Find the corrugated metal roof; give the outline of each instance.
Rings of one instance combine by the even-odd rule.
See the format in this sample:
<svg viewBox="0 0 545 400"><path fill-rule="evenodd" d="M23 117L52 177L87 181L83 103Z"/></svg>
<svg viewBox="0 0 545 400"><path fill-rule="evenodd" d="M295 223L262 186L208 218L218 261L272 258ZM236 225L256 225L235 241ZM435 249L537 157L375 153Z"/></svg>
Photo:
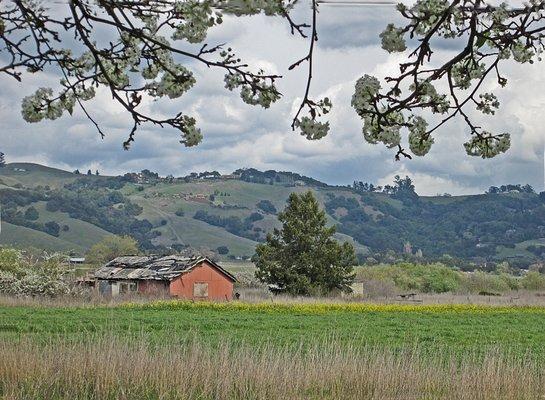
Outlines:
<svg viewBox="0 0 545 400"><path fill-rule="evenodd" d="M100 268L93 274L96 279L107 280L171 280L190 270L201 262L206 261L219 270L230 279L237 281L234 277L220 266L207 258L195 256L191 257L177 255L161 256L129 256L117 257Z"/></svg>

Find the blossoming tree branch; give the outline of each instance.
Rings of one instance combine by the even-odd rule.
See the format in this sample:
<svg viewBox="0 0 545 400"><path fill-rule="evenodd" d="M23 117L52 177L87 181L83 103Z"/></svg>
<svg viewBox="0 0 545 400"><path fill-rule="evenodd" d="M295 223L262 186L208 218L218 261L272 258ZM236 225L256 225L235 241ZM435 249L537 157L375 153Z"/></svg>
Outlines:
<svg viewBox="0 0 545 400"><path fill-rule="evenodd" d="M311 95L315 44L318 39L318 0L310 0L310 21L296 22L291 14L298 0L66 0L51 4L37 0L0 0L0 71L7 76L22 81L25 73L39 73L52 68L62 77L58 88L41 88L22 101L22 116L28 122L55 119L79 106L101 135L105 134L85 103L95 97L97 87L106 87L113 99L129 113L133 121L123 147L128 148L143 124L174 128L180 132L182 145L195 146L203 139L194 117L183 112L165 118L152 115L145 110L143 99L179 98L195 85L194 73L187 67L191 61L224 71L225 89L232 91L237 90L245 103L267 108L282 97L275 84L282 76L254 69L239 58L227 44L208 44L206 40L208 30L222 23L225 15L237 17L263 13L269 16L283 18L292 34L309 40L308 52L288 68L307 68L307 79L303 98L293 118L292 127L311 141L328 135L330 127L326 117L332 106L330 99L313 99ZM418 0L412 7L401 4L396 8L407 21L405 26L388 25L380 35L384 51L406 53L406 61L400 64L398 74L380 79L365 75L356 82L352 105L363 121L363 136L368 143L382 143L396 152L395 158L426 155L434 142L433 134L454 117L463 118L472 136L464 145L468 154L488 158L508 150L511 136L504 132L490 132L471 119L468 110L470 106L485 114L494 114L500 105L496 94L481 90L486 79L494 80L502 87L508 83L501 70L505 60L512 59L519 63L533 63L543 49L543 41L545 1L532 0L521 6L493 5L481 0ZM459 50L449 60L436 60L433 48L439 40L451 40ZM408 133L409 150L404 148L401 137ZM68 40L76 41L77 45L67 46Z"/></svg>

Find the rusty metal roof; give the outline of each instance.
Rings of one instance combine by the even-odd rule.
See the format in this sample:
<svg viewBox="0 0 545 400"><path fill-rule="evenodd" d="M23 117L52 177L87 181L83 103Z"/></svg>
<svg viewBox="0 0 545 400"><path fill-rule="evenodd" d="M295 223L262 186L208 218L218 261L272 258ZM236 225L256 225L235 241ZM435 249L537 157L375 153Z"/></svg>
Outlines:
<svg viewBox="0 0 545 400"><path fill-rule="evenodd" d="M190 257L178 255L160 256L150 256L127 256L117 257L100 268L94 273L94 278L103 280L171 280L190 270L204 261L206 261L232 280L237 281L232 275L216 263L206 257L194 256Z"/></svg>

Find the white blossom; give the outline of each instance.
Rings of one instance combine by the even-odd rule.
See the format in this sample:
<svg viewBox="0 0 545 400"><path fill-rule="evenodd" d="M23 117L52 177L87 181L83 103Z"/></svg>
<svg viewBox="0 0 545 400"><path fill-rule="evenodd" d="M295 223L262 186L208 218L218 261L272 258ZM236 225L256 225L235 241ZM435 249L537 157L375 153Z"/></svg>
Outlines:
<svg viewBox="0 0 545 400"><path fill-rule="evenodd" d="M409 146L413 154L418 156L422 156L426 155L429 151L434 142L433 137L427 133L427 127L428 125L425 119L419 116L416 116L411 119L411 124L409 128Z"/></svg>
<svg viewBox="0 0 545 400"><path fill-rule="evenodd" d="M396 52L401 52L406 50L406 45L405 40L403 36L403 31L401 28L397 28L392 24L388 24L385 30L379 35L382 40L382 48L387 51L391 53Z"/></svg>
<svg viewBox="0 0 545 400"><path fill-rule="evenodd" d="M497 156L498 154L506 152L510 147L510 135L506 133L495 135L489 132L485 131L482 134L473 136L468 142L464 143L464 146L468 155L475 156L479 156L483 158L491 158Z"/></svg>
<svg viewBox="0 0 545 400"><path fill-rule="evenodd" d="M330 126L329 127L329 122L323 122L317 121L307 116L305 116L296 122L301 131L301 135L305 136L308 140L316 140L320 139L324 137L328 134Z"/></svg>
<svg viewBox="0 0 545 400"><path fill-rule="evenodd" d="M381 87L380 83L377 78L369 75L365 75L357 80L355 87L355 91L352 97L351 104L358 114L363 117L366 111L367 111L371 108L371 104L374 98L378 93Z"/></svg>

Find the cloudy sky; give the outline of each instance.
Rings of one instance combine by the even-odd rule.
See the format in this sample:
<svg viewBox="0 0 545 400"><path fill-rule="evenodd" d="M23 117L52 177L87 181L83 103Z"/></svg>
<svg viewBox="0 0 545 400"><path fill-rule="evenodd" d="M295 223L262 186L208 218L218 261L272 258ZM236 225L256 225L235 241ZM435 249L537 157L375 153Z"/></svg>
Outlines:
<svg viewBox="0 0 545 400"><path fill-rule="evenodd" d="M262 16L227 19L222 26L211 30L207 40L210 44L228 42L243 59L251 64L285 76L278 86L284 97L268 110L245 105L236 94L223 89L223 73L194 64L188 64L198 78L195 87L182 98L172 101L160 101L146 106L153 112L171 115L182 111L197 118L204 135L203 143L195 148L186 148L178 143L178 134L171 130L150 127L140 130L131 151L123 151L121 145L128 133L130 121L104 90L87 107L108 134L103 141L81 112L57 120L30 124L23 121L20 112L20 100L42 86L55 87L58 77L51 73L25 77L23 85L7 77L0 77L0 150L5 153L8 161L28 161L69 169L98 169L104 174L116 174L148 168L163 174L184 175L192 171L215 170L226 173L241 167L295 171L334 184L346 184L359 180L383 184L391 182L396 173L412 177L420 194L450 193L455 194L481 192L490 186L508 183L528 183L543 191L545 104L545 70L542 64L520 66L508 64L504 67L510 84L497 92L501 102L500 112L493 118L477 117L482 126L496 132L511 132L512 146L510 152L489 161L467 156L461 144L467 140L468 132L462 121L454 119L437 132L435 145L426 157L394 162L394 153L380 145L370 145L363 140L361 121L350 106L355 81L365 73L381 78L394 72L404 55L390 55L380 49L378 36L388 22L400 21L396 11L389 7L336 7L323 5L318 22L319 41L315 56L315 69L312 93L315 99L327 95L334 101L330 116L331 132L325 139L311 143L290 128L291 119L301 99L305 85L305 68L288 72L289 65L306 54L308 41L291 35L286 20ZM305 4L294 15L300 20L310 18L310 8ZM439 51L446 55L453 50L446 47Z"/></svg>

